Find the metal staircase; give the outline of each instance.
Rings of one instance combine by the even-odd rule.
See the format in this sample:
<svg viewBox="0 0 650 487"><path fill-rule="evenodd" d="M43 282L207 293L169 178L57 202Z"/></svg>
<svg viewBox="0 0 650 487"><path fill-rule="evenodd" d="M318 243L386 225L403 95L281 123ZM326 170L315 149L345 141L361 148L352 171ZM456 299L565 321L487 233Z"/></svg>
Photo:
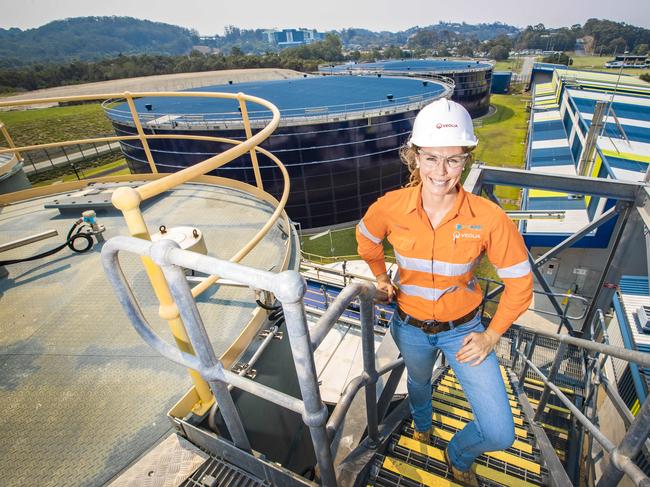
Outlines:
<svg viewBox="0 0 650 487"><path fill-rule="evenodd" d="M385 486L451 486L455 485L443 456L444 450L454 434L473 418L470 406L451 369L445 367L437 372L433 387L433 422L432 435L430 444L424 444L413 439L413 425L410 417L404 421L400 431L392 436L386 454L377 457L369 478L368 485ZM523 412L517 395L513 394L513 386L508 370L502 366L501 368L515 422L515 442L507 451L491 452L480 456L476 462L476 473L483 485L529 486L548 485L548 474L536 443L535 437Z"/></svg>

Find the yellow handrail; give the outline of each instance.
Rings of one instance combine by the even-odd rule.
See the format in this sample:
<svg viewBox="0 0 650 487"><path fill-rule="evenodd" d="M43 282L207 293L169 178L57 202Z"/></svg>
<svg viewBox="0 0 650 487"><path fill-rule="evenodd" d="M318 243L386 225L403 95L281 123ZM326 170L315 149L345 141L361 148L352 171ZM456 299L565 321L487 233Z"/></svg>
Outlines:
<svg viewBox="0 0 650 487"><path fill-rule="evenodd" d="M126 136L100 137L19 147L14 146L3 125L0 126L11 148L0 149L0 153L12 152L18 156L20 150L30 150L88 143L140 140L153 174L158 173L148 141L154 139L172 139L203 140L233 144L231 148L199 163L159 179L152 180L136 188L120 187L113 193L112 200L114 206L122 211L131 235L149 240L150 236L140 208L141 202L167 191L216 169L248 152L253 166L257 188L263 192L263 185L256 152L262 153L276 164L282 173L284 182L283 194L272 215L252 239L229 260L239 262L254 248L276 222L282 213L288 199L290 185L288 171L278 158L258 145L269 137L279 124L280 114L276 106L266 100L241 93L187 92L126 92L117 94L88 95L0 102L0 107L33 105L56 102L108 100L119 98L125 98L138 134ZM225 98L238 100L247 139L242 141L220 137L166 134L146 134L142 125L133 99L146 96L192 97L207 98ZM143 265L160 304L159 309L160 317L167 320L178 347L185 352L194 353L179 312L161 270L147 257L142 257ZM208 385L196 371L189 370L198 398L192 410L197 415L204 415L215 401ZM247 100L260 105L271 111L271 120L253 136L246 104ZM191 290L195 298L217 281L219 276L210 276Z"/></svg>

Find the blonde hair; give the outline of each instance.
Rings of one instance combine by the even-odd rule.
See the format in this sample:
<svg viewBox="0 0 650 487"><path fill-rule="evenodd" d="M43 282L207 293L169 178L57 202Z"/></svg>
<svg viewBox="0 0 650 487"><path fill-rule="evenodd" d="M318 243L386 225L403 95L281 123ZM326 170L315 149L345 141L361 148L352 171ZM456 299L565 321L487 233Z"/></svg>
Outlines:
<svg viewBox="0 0 650 487"><path fill-rule="evenodd" d="M407 167L410 173L409 180L405 187L413 187L419 185L421 182L420 171L417 162L417 156L421 148L413 144L407 143L400 148L399 155L401 160ZM475 147L463 147L465 153L471 154L468 160L471 164L473 161L473 157L472 152Z"/></svg>

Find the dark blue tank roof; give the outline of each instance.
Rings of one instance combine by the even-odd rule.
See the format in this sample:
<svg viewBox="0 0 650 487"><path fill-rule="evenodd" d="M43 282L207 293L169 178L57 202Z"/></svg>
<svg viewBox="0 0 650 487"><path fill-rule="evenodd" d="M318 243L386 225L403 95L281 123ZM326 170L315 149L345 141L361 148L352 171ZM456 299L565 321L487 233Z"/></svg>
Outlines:
<svg viewBox="0 0 650 487"><path fill-rule="evenodd" d="M367 63L347 64L332 66L321 66L319 71L326 72L345 72L351 70L373 70L396 71L433 71L438 73L455 72L472 69L477 69L486 70L492 68L492 64L471 60L451 60L441 59L421 60L392 60Z"/></svg>
<svg viewBox="0 0 650 487"><path fill-rule="evenodd" d="M248 82L204 87L185 91L243 93L256 96L272 102L280 109L283 117L301 117L321 114L343 113L387 107L391 107L416 101L437 98L445 92L446 86L435 82L408 78L365 76L322 76L270 81ZM202 120L240 119L237 100L179 97L146 97L135 101L139 113L163 116L167 115L194 114L201 115ZM108 117L117 121L131 119L127 104L121 103L107 110ZM270 112L259 105L249 103L248 108L251 118L264 118L270 116Z"/></svg>

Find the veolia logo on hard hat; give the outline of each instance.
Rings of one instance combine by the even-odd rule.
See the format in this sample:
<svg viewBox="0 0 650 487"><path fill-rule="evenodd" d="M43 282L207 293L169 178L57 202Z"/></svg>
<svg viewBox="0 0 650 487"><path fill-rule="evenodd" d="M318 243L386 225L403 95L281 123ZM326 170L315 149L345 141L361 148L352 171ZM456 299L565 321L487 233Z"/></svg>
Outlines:
<svg viewBox="0 0 650 487"><path fill-rule="evenodd" d="M442 123L438 123L436 126L437 129L446 128L457 128L458 126L457 124L449 123L444 124Z"/></svg>

